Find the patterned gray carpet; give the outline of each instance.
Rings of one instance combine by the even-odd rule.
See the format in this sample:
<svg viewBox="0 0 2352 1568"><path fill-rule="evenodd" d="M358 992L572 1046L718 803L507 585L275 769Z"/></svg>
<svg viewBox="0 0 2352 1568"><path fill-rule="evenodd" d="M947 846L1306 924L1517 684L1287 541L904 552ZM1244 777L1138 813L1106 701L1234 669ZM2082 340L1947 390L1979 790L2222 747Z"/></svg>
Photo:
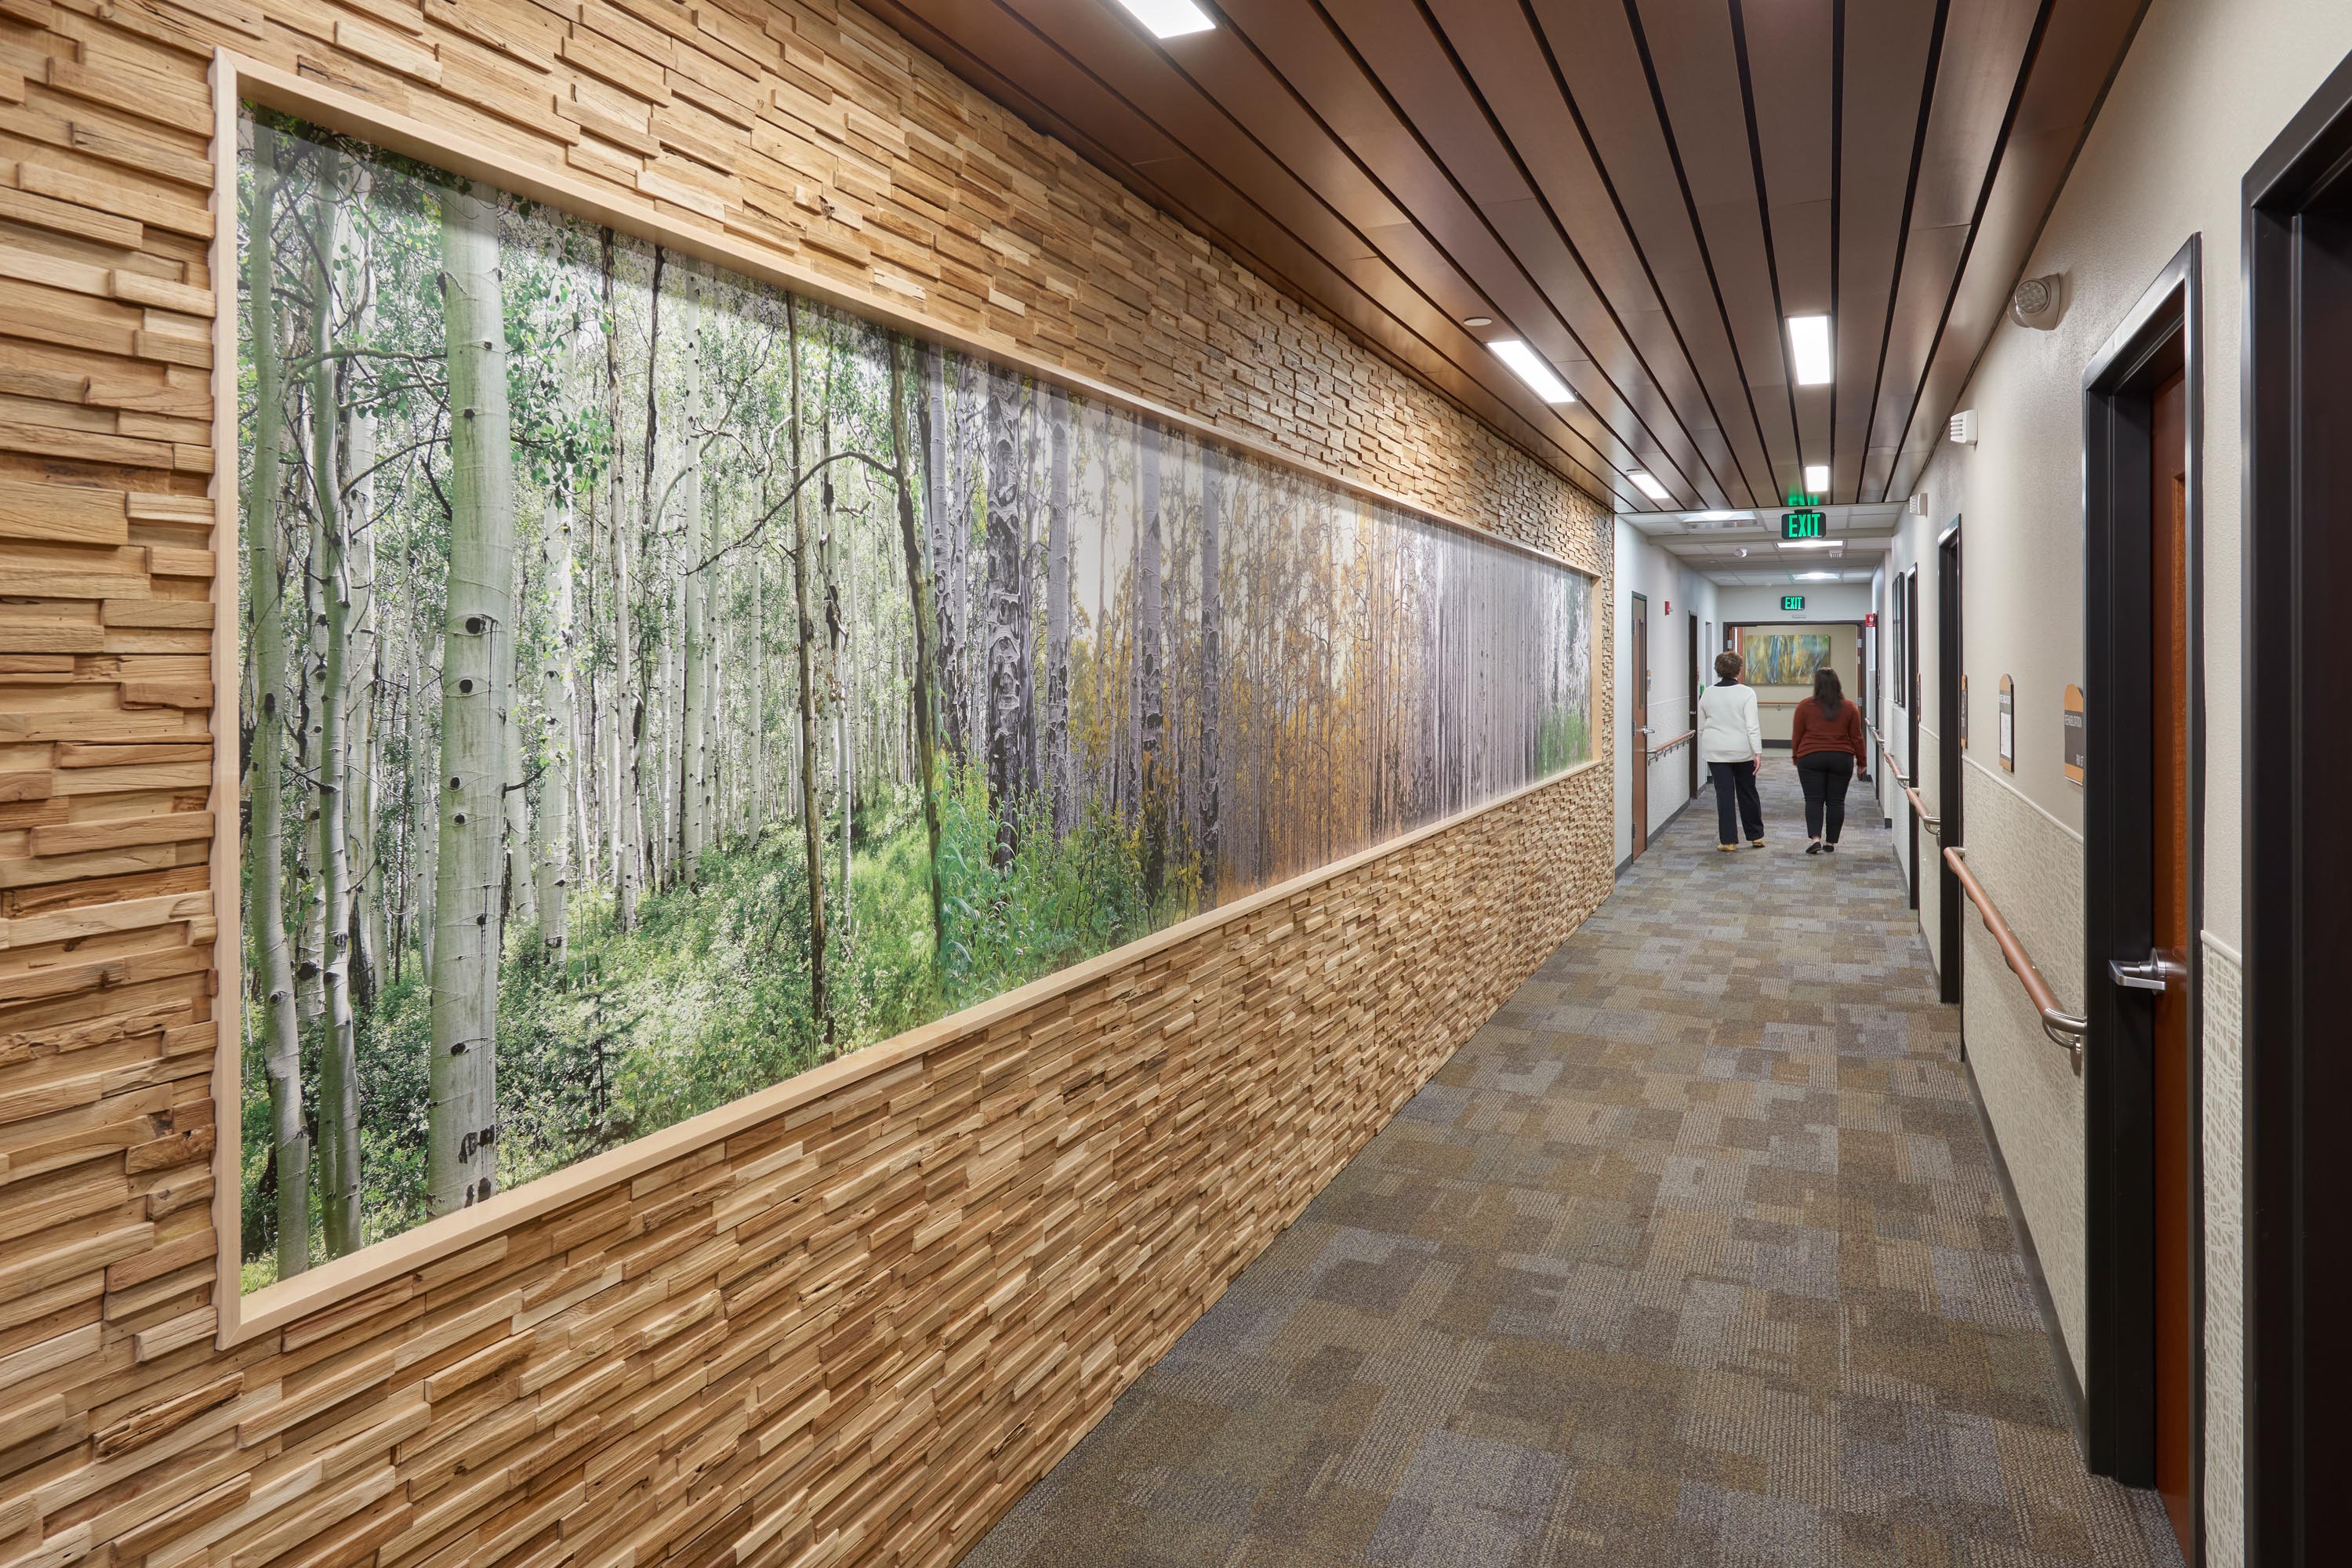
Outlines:
<svg viewBox="0 0 2352 1568"><path fill-rule="evenodd" d="M1706 794L1628 872L1616 892L964 1562L968 1568L1239 1568L1879 1564L1939 1568L2177 1563L2154 1499L2086 1477L2068 1431L2057 1375L1959 1066L1955 1011L1940 1006L1885 832L1858 791L1841 854L1806 858L1794 772L1782 758L1765 764L1768 848L1719 856Z"/></svg>

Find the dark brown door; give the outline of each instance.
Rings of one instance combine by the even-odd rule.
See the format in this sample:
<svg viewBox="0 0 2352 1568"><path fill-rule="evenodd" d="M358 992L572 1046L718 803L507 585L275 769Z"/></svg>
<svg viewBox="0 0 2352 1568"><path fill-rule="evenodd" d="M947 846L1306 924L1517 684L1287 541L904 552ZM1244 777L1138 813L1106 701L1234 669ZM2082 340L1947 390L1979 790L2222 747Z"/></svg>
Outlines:
<svg viewBox="0 0 2352 1568"><path fill-rule="evenodd" d="M1633 725L1629 760L1632 770L1632 816L1631 856L1637 857L1646 849L1648 805L1649 728L1648 705L1650 673L1647 602L1643 595L1632 595L1632 642L1631 672L1633 698Z"/></svg>
<svg viewBox="0 0 2352 1568"><path fill-rule="evenodd" d="M2158 385L2152 400L2150 558L2153 932L2156 953L2186 971L2189 944L2187 458L2186 404L2183 376L2177 372ZM2156 997L2154 1052L2156 1453L2158 1487L2187 1561L2194 1560L2193 1275L2189 1204L2191 1190L2190 1021L2186 985L2169 984Z"/></svg>
<svg viewBox="0 0 2352 1568"><path fill-rule="evenodd" d="M1688 712L1685 729L1695 732L1697 721L1697 706L1706 680L1702 660L1700 624L1696 618L1686 616L1688 648ZM1698 749L1695 737L1685 744L1688 775L1687 795L1696 797L1699 784Z"/></svg>

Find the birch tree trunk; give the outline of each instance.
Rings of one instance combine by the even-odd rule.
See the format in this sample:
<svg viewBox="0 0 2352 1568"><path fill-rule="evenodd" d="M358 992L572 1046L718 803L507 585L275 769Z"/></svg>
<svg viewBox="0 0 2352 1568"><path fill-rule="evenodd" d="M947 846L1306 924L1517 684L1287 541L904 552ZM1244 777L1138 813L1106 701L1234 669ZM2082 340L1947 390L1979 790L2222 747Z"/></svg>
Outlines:
<svg viewBox="0 0 2352 1568"><path fill-rule="evenodd" d="M318 685L320 739L316 788L321 917L320 947L322 1017L318 1044L320 1159L317 1173L324 1249L331 1258L354 1250L360 1240L357 1068L350 985L352 881L347 813L352 782L347 721L351 595L340 443L342 417L337 396L340 362L328 357L335 329L333 265L348 223L341 197L341 156L329 149L320 153L310 279L313 358L310 374L310 466L320 650Z"/></svg>
<svg viewBox="0 0 2352 1568"><path fill-rule="evenodd" d="M613 743L613 861L618 923L623 931L633 930L637 921L641 879L642 819L639 795L638 756L645 715L637 677L638 652L635 637L633 563L637 543L625 510L625 483L618 369L618 317L614 297L616 240L613 229L604 230L604 289L607 416L614 444L608 490L608 524L611 529L615 648ZM650 476L651 441L640 457ZM658 309L657 295L651 318L657 342Z"/></svg>
<svg viewBox="0 0 2352 1568"><path fill-rule="evenodd" d="M450 535L442 700L441 809L435 918L438 929L432 980L427 1201L436 1216L483 1201L496 1191L496 1047L503 894L499 838L506 770L502 743L505 693L496 689L512 634L514 495L496 207L468 192L452 190L443 198L443 302L451 418Z"/></svg>
<svg viewBox="0 0 2352 1568"><path fill-rule="evenodd" d="M1156 420L1142 419L1139 460L1141 467L1138 601L1139 749L1141 761L1141 806L1144 835L1143 891L1147 906L1157 905L1164 882L1166 852L1166 817L1163 743L1165 700L1160 468L1161 434Z"/></svg>
<svg viewBox="0 0 2352 1568"><path fill-rule="evenodd" d="M270 1105L276 1180L277 1268L280 1279L301 1273L309 1267L309 1144L303 1114L299 1037L284 892L285 696L288 681L279 540L284 404L282 348L275 307L272 255L278 180L276 133L258 124L253 132L255 172L247 230L256 237L247 258L248 333L256 365L256 435L249 488L245 499L249 614L257 694L250 788L253 940L259 951L262 1053Z"/></svg>
<svg viewBox="0 0 2352 1568"><path fill-rule="evenodd" d="M997 826L993 862L1001 869L1010 865L1017 849L1017 812L1025 763L1021 708L1021 622L1024 613L1019 449L1019 378L1013 373L991 366L987 386L986 473L989 487L985 531L987 578L982 616L985 626L985 754L991 810Z"/></svg>
<svg viewBox="0 0 2352 1568"><path fill-rule="evenodd" d="M710 830L712 774L709 743L709 573L693 570L707 555L700 437L708 412L702 317L709 275L699 262L689 263L682 313L686 364L683 389L688 421L680 458L686 468L677 483L686 543L682 589L685 598L683 633L682 790L679 875L685 885L694 886Z"/></svg>
<svg viewBox="0 0 2352 1568"><path fill-rule="evenodd" d="M542 544L552 622L552 655L541 673L547 733L541 832L535 865L542 956L550 963L560 964L564 959L568 934L567 892L571 873L572 837L570 819L576 767L572 715L577 649L573 578L573 479L568 469L562 479L562 510L545 531Z"/></svg>
<svg viewBox="0 0 2352 1568"><path fill-rule="evenodd" d="M889 344L891 424L898 521L906 568L914 640L911 688L912 726L917 767L922 794L927 840L934 978L938 977L945 955L944 896L940 858L940 826L931 637L934 610L925 541L918 529L909 475L904 365L911 352L904 339L894 336ZM928 455L936 463L938 448L932 437L936 426L925 432ZM935 465L926 473L935 492L940 475ZM937 515L937 494L931 497L931 511Z"/></svg>
<svg viewBox="0 0 2352 1568"><path fill-rule="evenodd" d="M792 440L792 472L796 485L793 496L797 668L800 722L799 771L809 903L812 1012L828 1047L834 1041L834 1027L826 981L824 870L819 778L817 714L814 693L815 626L810 597L810 554L802 477L803 416L796 299L786 296Z"/></svg>
<svg viewBox="0 0 2352 1568"><path fill-rule="evenodd" d="M1198 858L1201 881L1201 907L1204 910L1215 907L1220 894L1221 797L1223 773L1221 732L1223 605L1222 573L1223 457L1219 447L1209 443L1202 448L1200 561L1202 599L1200 611L1201 724Z"/></svg>
<svg viewBox="0 0 2352 1568"><path fill-rule="evenodd" d="M1057 837L1068 835L1075 826L1076 815L1069 731L1069 658L1071 632L1070 432L1069 397L1066 390L1055 386L1049 394L1048 426L1050 479L1048 494L1046 691L1043 744L1044 763L1050 774L1052 820Z"/></svg>
<svg viewBox="0 0 2352 1568"><path fill-rule="evenodd" d="M504 831L503 852L507 910L516 926L527 930L537 924L535 857L525 781L529 772L530 752L523 741L520 707L522 692L520 652L520 606L530 602L530 584L526 572L514 593L509 634L499 638L500 664L494 679L501 714Z"/></svg>

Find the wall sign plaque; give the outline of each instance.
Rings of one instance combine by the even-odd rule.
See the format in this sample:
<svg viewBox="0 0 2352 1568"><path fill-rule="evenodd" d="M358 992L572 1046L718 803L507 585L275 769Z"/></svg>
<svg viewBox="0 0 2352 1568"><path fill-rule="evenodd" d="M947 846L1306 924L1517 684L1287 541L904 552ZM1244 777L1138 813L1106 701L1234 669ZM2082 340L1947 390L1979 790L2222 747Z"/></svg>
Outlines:
<svg viewBox="0 0 2352 1568"><path fill-rule="evenodd" d="M1960 749L1965 752L1969 744L1968 677L1963 672L1958 679L1958 740Z"/></svg>
<svg viewBox="0 0 2352 1568"><path fill-rule="evenodd" d="M2005 674L2000 680L1999 693L1999 725L1998 750L2000 765L2007 771L2015 772L2013 689L2012 679Z"/></svg>
<svg viewBox="0 0 2352 1568"><path fill-rule="evenodd" d="M2087 755L2087 731L2085 700L2083 689L2078 685L2069 684L2064 690L2063 722L2063 762L2064 775L2068 781L2078 785L2084 784Z"/></svg>

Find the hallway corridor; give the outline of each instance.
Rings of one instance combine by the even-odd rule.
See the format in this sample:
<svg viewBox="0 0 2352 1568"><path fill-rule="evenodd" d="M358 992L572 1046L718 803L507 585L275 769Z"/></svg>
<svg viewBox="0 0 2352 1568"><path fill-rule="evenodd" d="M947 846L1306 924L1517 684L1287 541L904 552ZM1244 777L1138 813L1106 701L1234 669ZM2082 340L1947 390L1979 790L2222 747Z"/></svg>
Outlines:
<svg viewBox="0 0 2352 1568"><path fill-rule="evenodd" d="M1957 1059L1957 1011L1940 1006L1886 834L1859 785L1841 854L1806 858L1794 771L1780 757L1763 770L1769 848L1717 855L1709 793L1653 842L1606 902L965 1561L969 1568L1291 1568L1352 1563L1504 1568L1557 1564L2128 1564L2177 1562L2154 1500L2085 1476L1987 1146Z"/></svg>

